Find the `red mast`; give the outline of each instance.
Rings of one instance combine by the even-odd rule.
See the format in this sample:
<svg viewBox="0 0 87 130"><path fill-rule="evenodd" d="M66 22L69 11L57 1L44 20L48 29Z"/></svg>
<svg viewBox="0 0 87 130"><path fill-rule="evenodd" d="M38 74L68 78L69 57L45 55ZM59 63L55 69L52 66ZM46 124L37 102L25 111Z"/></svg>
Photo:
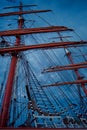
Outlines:
<svg viewBox="0 0 87 130"><path fill-rule="evenodd" d="M0 126L2 127L6 127L7 125L7 123L9 115L9 110L11 98L12 90L13 83L16 69L17 59L18 61L17 54L13 54L15 55L12 55L11 63L10 64L10 68L7 81L6 86L4 97L3 102L1 115L1 119L0 123L1 121ZM24 20L20 14L18 22L18 28L21 29L23 24ZM20 45L20 36L17 36L15 45ZM20 2L20 11L22 11L22 6Z"/></svg>
<svg viewBox="0 0 87 130"><path fill-rule="evenodd" d="M74 64L71 54L68 50L66 50L66 54L71 63ZM75 72L78 80L82 79L82 76L79 74L78 69L74 69ZM83 83L85 82L81 83L81 85L86 96L87 96L87 90L85 84Z"/></svg>
<svg viewBox="0 0 87 130"><path fill-rule="evenodd" d="M36 10L32 12L33 11L28 12L24 12L22 11L22 7L26 7L21 5L23 4L21 2L19 8L19 10L20 8L19 13L13 14L15 13L11 13L7 15L7 12L5 16L5 14L0 14L0 17L14 15L19 15L18 24L18 30L16 30L6 31L6 33L4 32L0 32L1 35L0 36L12 36L12 35L16 36L16 41L15 46L20 47L21 47L20 45L21 35L26 34L38 33L41 32L39 33L46 32L50 32L63 31L70 30L71 32L71 29L67 29L69 28L63 26L61 27L57 26L59 27L53 27L55 26L49 27L38 28L28 29L29 30L25 29L23 31L22 27L24 22L23 16L22 18L22 14L33 13L41 13L51 11L49 10L42 10L36 11ZM18 58L17 55L18 57L18 52L21 50L19 49L20 50L16 52L16 51L12 53L10 54L12 54L12 58L11 60L9 72L8 76L5 90L4 97L3 101L2 106L0 117L1 118L0 121L0 127L6 127L7 125L8 120L9 116L9 112L10 104L12 93L12 88L14 80L16 68ZM29 47L32 49L34 48ZM25 47L24 50L26 50ZM28 47L27 49L29 49Z"/></svg>

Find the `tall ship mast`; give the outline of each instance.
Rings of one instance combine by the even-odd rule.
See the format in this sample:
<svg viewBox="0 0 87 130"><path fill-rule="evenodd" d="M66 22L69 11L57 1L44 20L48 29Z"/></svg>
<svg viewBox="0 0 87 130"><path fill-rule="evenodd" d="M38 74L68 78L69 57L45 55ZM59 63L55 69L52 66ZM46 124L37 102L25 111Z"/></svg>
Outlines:
<svg viewBox="0 0 87 130"><path fill-rule="evenodd" d="M37 5L31 4L33 5L23 5L20 1L20 5L16 6L11 6L3 8L6 10L14 9L17 11L13 11L0 14L0 18L4 19L7 18L11 20L11 17L15 21L17 21L17 27L14 22L14 28L0 31L0 64L1 72L0 70L1 75L0 84L0 128L8 127L15 128L25 127L32 128L87 128L87 72L86 74L87 68L87 59L86 55L87 45L87 41L80 39L73 29L65 26L55 26L51 24L43 17L40 15L45 13L49 14L52 10L40 10L34 9ZM44 22L48 26L44 26L40 25ZM29 10L24 10L28 8L28 6ZM8 26L12 26L9 23Z"/></svg>

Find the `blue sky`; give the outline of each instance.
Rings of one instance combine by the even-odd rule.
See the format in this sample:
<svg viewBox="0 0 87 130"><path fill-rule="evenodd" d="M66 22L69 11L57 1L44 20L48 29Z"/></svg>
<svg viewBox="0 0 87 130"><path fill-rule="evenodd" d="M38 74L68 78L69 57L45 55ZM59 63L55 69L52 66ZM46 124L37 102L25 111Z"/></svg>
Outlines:
<svg viewBox="0 0 87 130"><path fill-rule="evenodd" d="M16 1L15 3L7 2L10 0L3 0L0 4L0 13L6 12L6 10L1 9L6 6L11 6L20 4L19 3L19 1L23 2L25 4L36 4L39 6L36 8L41 9L52 9L53 11L54 17L51 17L50 22L54 21L54 24L57 25L67 26L71 28L74 28L79 35L80 35L82 39L87 40L87 0L15 0ZM35 63L35 57L33 56L34 57L32 60L31 58L33 64L33 62ZM39 79L41 75L38 74ZM38 55L36 51L37 56L38 58ZM34 65L35 67L36 69L36 65ZM45 66L44 64L42 67ZM42 79L44 77L43 75ZM59 50L58 53L59 55ZM65 58L64 56L63 58ZM49 18L49 15L48 16ZM67 77L66 78L67 80Z"/></svg>
<svg viewBox="0 0 87 130"><path fill-rule="evenodd" d="M38 5L38 9L52 9L55 15L54 17L56 18L56 23L60 25L64 25L75 29L79 34L82 38L82 39L86 40L87 39L86 37L87 31L86 27L87 29L87 0L13 0L17 2L11 3L13 2L7 2L10 0L4 0L0 3L0 7L1 11L3 11L2 8L4 6L8 6L15 5L19 4L19 1L23 2L25 4L36 4Z"/></svg>

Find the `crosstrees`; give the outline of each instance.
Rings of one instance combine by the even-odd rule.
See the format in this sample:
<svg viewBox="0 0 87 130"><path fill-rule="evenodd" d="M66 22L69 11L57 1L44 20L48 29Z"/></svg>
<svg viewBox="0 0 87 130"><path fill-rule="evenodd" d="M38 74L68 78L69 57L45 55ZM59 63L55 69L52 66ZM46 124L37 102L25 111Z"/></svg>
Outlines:
<svg viewBox="0 0 87 130"><path fill-rule="evenodd" d="M76 64L71 64L63 66L54 66L43 70L42 73L49 72L61 71L66 70L70 70L83 68L87 68L87 62L84 62Z"/></svg>
<svg viewBox="0 0 87 130"><path fill-rule="evenodd" d="M65 82L60 82L52 84L45 85L42 87L46 87L59 86L65 85L76 84L87 83L87 80L75 80L77 81Z"/></svg>
<svg viewBox="0 0 87 130"><path fill-rule="evenodd" d="M4 8L5 9L15 8L19 8L21 7L19 6L9 6ZM30 4L32 5L28 4L30 5L26 5L20 6L23 7L27 7L38 6L35 4Z"/></svg>
<svg viewBox="0 0 87 130"><path fill-rule="evenodd" d="M52 10L32 10L30 11L25 11L13 12L1 14L0 13L0 17L9 16L17 15L28 14L37 13L48 12Z"/></svg>
<svg viewBox="0 0 87 130"><path fill-rule="evenodd" d="M35 49L44 49L55 48L59 48L57 47L61 48L65 46L69 46L74 45L72 46L76 45L80 45L83 44L81 45L85 44L83 45L87 44L87 42L85 41L83 42L63 42L49 43L42 44L30 45L26 45L28 46L23 45L11 47L4 48L0 49L0 54L9 53L16 53L22 51L30 50Z"/></svg>
<svg viewBox="0 0 87 130"><path fill-rule="evenodd" d="M66 31L73 31L73 30L68 28L64 26L52 26L48 27L44 27L36 28L22 29L24 28L15 30L2 31L0 32L0 36L8 36L19 35L30 34L34 33L32 34L36 33L40 33L53 32Z"/></svg>

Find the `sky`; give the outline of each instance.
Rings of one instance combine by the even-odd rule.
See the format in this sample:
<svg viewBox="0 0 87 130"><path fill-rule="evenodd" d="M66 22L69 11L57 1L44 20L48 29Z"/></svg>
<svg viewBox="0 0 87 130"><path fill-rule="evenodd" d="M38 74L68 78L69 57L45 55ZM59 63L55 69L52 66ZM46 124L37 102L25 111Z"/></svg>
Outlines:
<svg viewBox="0 0 87 130"><path fill-rule="evenodd" d="M70 27L70 28L74 28L76 32L80 35L82 39L86 40L87 39L86 37L87 31L86 27L87 29L87 0L12 0L13 1L15 2L10 2L11 0L3 0L0 4L0 12L6 12L6 10L1 9L5 6L7 6L18 5L20 1L24 3L25 4L36 4L38 5L38 9L49 9L53 10L54 15L55 13L56 23L60 25L64 25Z"/></svg>
<svg viewBox="0 0 87 130"><path fill-rule="evenodd" d="M54 16L55 17L51 17L50 22L54 20L55 21L54 24L56 25L67 26L76 30L76 32L80 35L83 40L87 40L87 0L14 0L16 2L8 2L11 0L3 0L0 4L0 13L6 12L6 10L3 10L3 7L8 6L18 5L19 3L19 1L23 2L25 4L36 4L39 6L36 8L41 9L49 9L53 10Z"/></svg>

